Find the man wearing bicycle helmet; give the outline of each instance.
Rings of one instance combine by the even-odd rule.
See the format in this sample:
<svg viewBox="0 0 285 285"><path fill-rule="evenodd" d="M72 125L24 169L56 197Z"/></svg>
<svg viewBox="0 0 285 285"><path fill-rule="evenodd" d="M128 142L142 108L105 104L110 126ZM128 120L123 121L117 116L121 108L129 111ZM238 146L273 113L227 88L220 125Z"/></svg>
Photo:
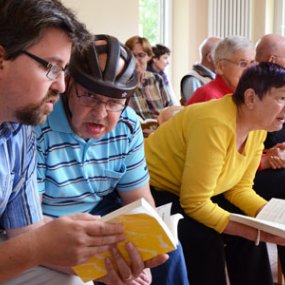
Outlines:
<svg viewBox="0 0 285 285"><path fill-rule="evenodd" d="M154 207L154 201L150 192L148 171L144 156L143 136L138 118L134 111L126 105L137 84L137 78L135 70L135 60L131 52L120 43L116 38L106 35L96 35L95 41L82 50L75 50L71 57L69 68L70 74L66 76L67 90L61 97L54 110L45 123L36 129L38 141L38 186L43 198L43 213L50 218L63 216L73 213L88 212L95 215L103 215L121 206L143 197ZM164 266L156 268L152 276L159 276L158 284L188 284L183 255L180 247L166 264L174 263L177 268L176 272L169 270L162 271ZM131 270L126 276L119 272L122 282L134 280L135 284L151 284L151 277L150 270L146 269L140 274ZM164 278L170 278L169 283L163 282ZM157 283L154 279L152 285ZM108 283L104 278L103 282Z"/></svg>

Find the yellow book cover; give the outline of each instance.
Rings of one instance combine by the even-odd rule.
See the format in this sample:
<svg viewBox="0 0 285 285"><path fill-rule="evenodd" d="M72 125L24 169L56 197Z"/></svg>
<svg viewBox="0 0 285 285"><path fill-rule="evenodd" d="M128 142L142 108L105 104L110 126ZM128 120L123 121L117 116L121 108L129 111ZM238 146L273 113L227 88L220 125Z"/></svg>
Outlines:
<svg viewBox="0 0 285 285"><path fill-rule="evenodd" d="M178 242L177 235L177 224L182 215L178 214L170 216L171 203L164 205L155 209L144 199L139 199L101 218L105 221L112 222L119 222L123 224L125 228L125 234L127 240L118 244L118 248L125 260L129 261L128 255L125 249L125 243L130 240L138 249L144 261L164 253L172 251L176 248ZM107 274L104 261L107 257L111 257L111 253L107 251L90 258L87 262L80 265L74 266L73 269L76 273L85 282L100 278Z"/></svg>

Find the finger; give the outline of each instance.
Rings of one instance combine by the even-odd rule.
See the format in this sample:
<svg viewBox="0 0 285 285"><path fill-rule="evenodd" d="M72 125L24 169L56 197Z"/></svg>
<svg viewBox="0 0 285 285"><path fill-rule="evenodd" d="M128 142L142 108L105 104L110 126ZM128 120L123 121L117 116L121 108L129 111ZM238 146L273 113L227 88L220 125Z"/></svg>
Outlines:
<svg viewBox="0 0 285 285"><path fill-rule="evenodd" d="M129 241L126 245L126 249L130 257L131 261L132 274L136 277L144 270L145 266L140 254L136 247L130 242Z"/></svg>
<svg viewBox="0 0 285 285"><path fill-rule="evenodd" d="M268 159L268 161L272 169L276 169L277 167L274 157L275 156L270 156Z"/></svg>
<svg viewBox="0 0 285 285"><path fill-rule="evenodd" d="M107 271L107 275L100 279L99 281L104 283L107 284L116 284L120 285L123 284L120 277L114 268L114 267L110 258L106 258L105 260L105 264Z"/></svg>
<svg viewBox="0 0 285 285"><path fill-rule="evenodd" d="M92 215L87 213L77 213L79 214L75 214L68 216L68 218L74 220L79 221L77 220L86 221L96 221L101 219L101 216Z"/></svg>
<svg viewBox="0 0 285 285"><path fill-rule="evenodd" d="M87 233L91 236L97 236L97 235L101 236L108 235L121 234L124 232L124 228L122 224L116 223L109 223L97 220L98 221L87 221L85 224L86 230L87 228Z"/></svg>
<svg viewBox="0 0 285 285"><path fill-rule="evenodd" d="M137 277L135 281L137 281L137 283L142 284L151 284L152 279L151 272L149 268L145 268L147 269L144 269L142 273Z"/></svg>
<svg viewBox="0 0 285 285"><path fill-rule="evenodd" d="M123 235L109 235L107 236L89 236L86 238L87 240L86 242L89 247L104 246L113 246L125 240L125 236Z"/></svg>
<svg viewBox="0 0 285 285"><path fill-rule="evenodd" d="M162 254L164 255L160 255L156 257L145 262L145 267L152 268L160 265L167 261L169 257L167 254Z"/></svg>
<svg viewBox="0 0 285 285"><path fill-rule="evenodd" d="M120 275L122 280L125 282L129 282L133 280L134 279L133 274L133 273L130 267L116 248L113 247L111 250L112 255L114 260L115 261Z"/></svg>
<svg viewBox="0 0 285 285"><path fill-rule="evenodd" d="M140 278L138 278L134 280L129 284L132 285L144 285L151 284L146 282Z"/></svg>

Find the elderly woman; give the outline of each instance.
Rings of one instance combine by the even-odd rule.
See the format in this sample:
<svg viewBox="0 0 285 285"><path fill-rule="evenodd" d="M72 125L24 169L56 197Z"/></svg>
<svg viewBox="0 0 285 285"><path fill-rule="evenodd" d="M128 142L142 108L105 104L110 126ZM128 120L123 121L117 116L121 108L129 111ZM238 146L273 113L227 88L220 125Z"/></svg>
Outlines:
<svg viewBox="0 0 285 285"><path fill-rule="evenodd" d="M242 213L254 217L267 202L252 189L253 181L256 170L259 164L266 132L280 130L285 120L285 69L273 63L263 63L250 67L244 72L233 95L229 94L220 99L198 104L194 104L182 110L162 125L151 135L145 141L145 147L147 162L149 168L154 197L157 205L168 202L173 202L174 212L181 212L185 218L179 223L179 237L183 247L191 285L226 285L226 267L231 285L252 284L272 285L273 283L265 242L277 243L285 246L285 240L247 226L229 220L230 212ZM254 241L262 241L257 247Z"/></svg>
<svg viewBox="0 0 285 285"><path fill-rule="evenodd" d="M232 37L228 37L219 42L216 47L213 51L213 57L216 68L216 78L212 81L201 87L197 89L186 103L187 105L212 99L217 99L221 98L225 95L233 92L236 88L241 75L244 70L248 67L255 62L255 48L252 42L247 39L247 38L239 36Z"/></svg>

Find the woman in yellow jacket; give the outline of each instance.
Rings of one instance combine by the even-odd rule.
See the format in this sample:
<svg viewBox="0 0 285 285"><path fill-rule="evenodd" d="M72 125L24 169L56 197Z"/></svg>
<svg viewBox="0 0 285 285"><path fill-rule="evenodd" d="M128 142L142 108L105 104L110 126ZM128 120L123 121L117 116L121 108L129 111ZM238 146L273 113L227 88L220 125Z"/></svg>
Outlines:
<svg viewBox="0 0 285 285"><path fill-rule="evenodd" d="M145 148L154 196L158 205L170 201L174 203L173 211L180 212L186 217L179 224L179 237L183 246L191 285L226 285L226 267L231 285L263 284L268 285L273 283L265 243L255 246L256 239L285 245L285 240L262 232L260 233L255 229L229 220L230 212L243 213L254 217L267 202L256 194L252 188L254 175L259 164L263 148L263 143L267 131L275 131L280 129L285 121L285 69L275 64L265 63L253 66L246 70L242 76L234 95L228 95L221 99L192 105L181 111L160 127L151 136L145 140Z"/></svg>

